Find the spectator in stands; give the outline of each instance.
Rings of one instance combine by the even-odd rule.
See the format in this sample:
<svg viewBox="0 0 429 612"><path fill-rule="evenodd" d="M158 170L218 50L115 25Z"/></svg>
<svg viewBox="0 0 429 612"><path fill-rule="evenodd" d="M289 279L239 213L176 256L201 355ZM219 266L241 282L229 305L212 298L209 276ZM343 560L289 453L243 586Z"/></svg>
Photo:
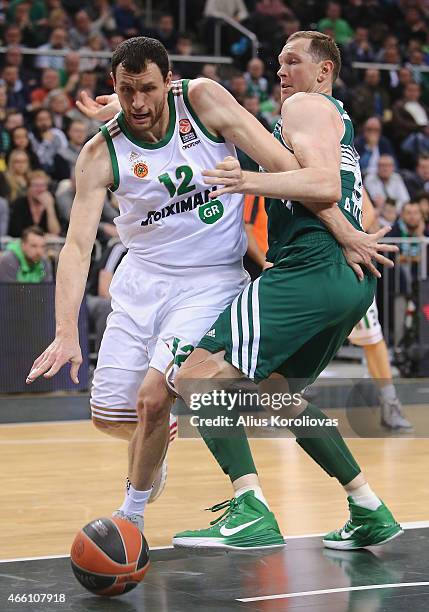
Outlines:
<svg viewBox="0 0 429 612"><path fill-rule="evenodd" d="M429 192L422 191L417 194L414 200L419 204L422 214L425 226L425 230L429 233Z"/></svg>
<svg viewBox="0 0 429 612"><path fill-rule="evenodd" d="M50 92L59 88L60 86L60 77L58 71L51 68L47 68L43 70L41 78L41 85L33 90L30 95L31 103L31 111L33 112L41 108L46 97Z"/></svg>
<svg viewBox="0 0 429 612"><path fill-rule="evenodd" d="M59 129L65 132L69 124L67 116L68 111L72 108L70 99L66 93L61 89L57 89L51 91L46 98L44 106L50 111L54 127Z"/></svg>
<svg viewBox="0 0 429 612"><path fill-rule="evenodd" d="M398 217L396 206L396 202L389 198L387 198L379 211L378 220L380 227L391 226L392 228Z"/></svg>
<svg viewBox="0 0 429 612"><path fill-rule="evenodd" d="M256 3L255 12L260 14L266 16L272 17L276 19L282 19L282 18L292 14L290 10L289 11L281 0L260 0Z"/></svg>
<svg viewBox="0 0 429 612"><path fill-rule="evenodd" d="M106 248L101 259L95 266L89 277L87 296L87 304L90 320L94 329L96 337L95 344L95 350L98 352L103 334L106 326L107 317L111 311L111 300L109 290L114 273L127 252L126 247L120 242L118 242Z"/></svg>
<svg viewBox="0 0 429 612"><path fill-rule="evenodd" d="M4 173L0 173L0 197L6 198L9 202L13 202L18 198L26 196L29 182L29 176L31 169L29 157L27 153L23 150L16 149L11 151L7 161L6 170Z"/></svg>
<svg viewBox="0 0 429 612"><path fill-rule="evenodd" d="M80 54L76 51L71 51L64 57L64 67L59 71L60 81L60 85L68 95L74 96L78 82L79 82L81 66L80 65L81 59Z"/></svg>
<svg viewBox="0 0 429 612"><path fill-rule="evenodd" d="M67 140L65 135L60 129L53 127L53 121L50 111L46 109L41 109L35 113L34 122L34 129L29 135L32 146L38 158L41 168L49 174L53 169L55 155L62 149L67 148Z"/></svg>
<svg viewBox="0 0 429 612"><path fill-rule="evenodd" d="M369 31L367 27L361 26L357 26L355 32L354 37L345 48L345 55L349 63L354 62L370 62L374 61L374 51L369 39Z"/></svg>
<svg viewBox="0 0 429 612"><path fill-rule="evenodd" d="M69 34L70 47L75 50L78 50L88 45L88 40L90 36L95 30L87 11L83 9L75 13L73 21L75 25L70 29Z"/></svg>
<svg viewBox="0 0 429 612"><path fill-rule="evenodd" d="M7 111L4 125L7 131L11 133L13 129L24 125L24 117L22 112L16 111L15 109L11 109Z"/></svg>
<svg viewBox="0 0 429 612"><path fill-rule="evenodd" d="M352 115L355 122L359 125L371 116L378 116L383 121L390 117L389 112L390 100L388 92L382 86L380 82L380 71L376 69L366 69L363 84L356 86L352 93Z"/></svg>
<svg viewBox="0 0 429 612"><path fill-rule="evenodd" d="M221 79L219 74L217 65L213 64L204 64L202 67L200 76L203 77L213 80L219 83L221 82Z"/></svg>
<svg viewBox="0 0 429 612"><path fill-rule="evenodd" d="M378 168L377 173L368 173L364 180L364 184L371 199L377 208L381 208L388 197L396 202L397 212L399 214L404 204L410 200L410 197L404 182L400 174L395 171L395 166L393 157L386 155L381 155L378 162Z"/></svg>
<svg viewBox="0 0 429 612"><path fill-rule="evenodd" d="M260 111L263 117L270 127L270 132L274 127L281 115L281 88L280 84L276 83L273 87L270 97L265 101L260 103Z"/></svg>
<svg viewBox="0 0 429 612"><path fill-rule="evenodd" d="M61 228L58 218L54 198L48 189L49 183L49 176L41 170L36 170L30 173L27 196L19 198L12 203L12 207L9 226L9 235L18 238L27 227L36 225L46 232L54 236L60 236Z"/></svg>
<svg viewBox="0 0 429 612"><path fill-rule="evenodd" d="M382 135L382 123L378 117L370 117L364 124L362 134L357 137L355 141L355 147L360 156L360 166L363 174L369 173L375 173L377 170L378 162L381 155L388 155L394 158L394 151L390 142L386 137Z"/></svg>
<svg viewBox="0 0 429 612"><path fill-rule="evenodd" d="M387 236L401 238L418 238L429 237L429 233L425 226L423 215L420 207L417 202L413 201L404 205L401 215ZM405 291L411 295L413 288L413 283L418 279L418 268L421 258L422 245L420 240L410 242L403 242L399 245L400 251L399 260L401 265L400 269L402 276L406 283Z"/></svg>
<svg viewBox="0 0 429 612"><path fill-rule="evenodd" d="M176 47L175 51L177 55L184 56L188 56L194 54L192 38L190 34L185 32L185 33L179 35L177 39ZM192 64L188 62L178 61L177 60L173 62L173 68L174 72L182 77L191 78L195 78L198 74L199 69L198 65Z"/></svg>
<svg viewBox="0 0 429 612"><path fill-rule="evenodd" d="M332 30L335 41L341 45L345 45L351 41L353 37L353 30L348 22L341 18L341 4L338 2L332 1L327 3L325 18L319 21L317 29L322 32L328 30Z"/></svg>
<svg viewBox="0 0 429 612"><path fill-rule="evenodd" d="M82 47L82 52L88 51L91 52L108 51L108 44L105 38L98 32L94 32L89 35L87 46ZM82 57L80 70L85 71L91 71L107 69L110 64L110 60L106 58L88 57Z"/></svg>
<svg viewBox="0 0 429 612"><path fill-rule="evenodd" d="M169 14L161 14L158 21L157 26L153 32L153 36L162 42L163 44L170 53L173 53L176 47L177 41L178 36L175 28L173 15Z"/></svg>
<svg viewBox="0 0 429 612"><path fill-rule="evenodd" d="M225 15L236 20L236 21L241 22L247 19L249 15L248 11L244 2L244 0L206 0L206 2L203 13L206 18L215 18L219 15Z"/></svg>
<svg viewBox="0 0 429 612"><path fill-rule="evenodd" d="M33 149L30 141L28 129L24 126L18 126L11 130L10 135L10 148L6 156L7 159L13 150L17 150L24 151L28 155L30 163L31 169L38 169L40 166L38 158Z"/></svg>
<svg viewBox="0 0 429 612"><path fill-rule="evenodd" d="M52 267L46 257L46 241L43 230L36 226L30 226L23 231L21 240L10 242L7 246L5 251L0 257L0 282L35 283L41 283L52 282Z"/></svg>
<svg viewBox="0 0 429 612"><path fill-rule="evenodd" d="M401 67L397 73L398 77L398 82L396 86L391 86L390 93L391 101L394 102L398 100L403 97L406 86L413 81L412 73L409 69L405 67Z"/></svg>
<svg viewBox="0 0 429 612"><path fill-rule="evenodd" d="M261 102L267 99L269 86L267 78L264 76L265 70L264 62L258 58L252 58L247 65L247 71L244 75L247 83L247 94L258 97Z"/></svg>
<svg viewBox="0 0 429 612"><path fill-rule="evenodd" d="M429 192L429 154L423 154L418 157L416 166L414 171L404 171L403 174L406 186L413 200L419 192L424 191Z"/></svg>
<svg viewBox="0 0 429 612"><path fill-rule="evenodd" d="M108 33L113 32L116 28L116 23L113 14L113 8L110 0L96 0L86 5L85 9L89 16L93 26L98 31Z"/></svg>
<svg viewBox="0 0 429 612"><path fill-rule="evenodd" d="M59 183L55 193L55 198L58 214L62 227L67 228L70 218L72 206L76 191L76 186L74 168L73 168L69 179L62 179ZM101 243L106 244L112 238L118 238L117 230L113 220L118 214L118 205L115 196L111 192L107 192L98 229L97 238Z"/></svg>
<svg viewBox="0 0 429 612"><path fill-rule="evenodd" d="M43 45L39 46L39 54L36 60L35 64L37 68L41 69L49 67L59 71L64 68L64 56L43 56L43 50L68 50L68 32L63 28L55 28L52 32L49 38L49 42Z"/></svg>
<svg viewBox="0 0 429 612"><path fill-rule="evenodd" d="M21 30L17 25L13 24L9 24L4 31L3 36L5 46L16 45L21 45L22 41L22 34Z"/></svg>
<svg viewBox="0 0 429 612"><path fill-rule="evenodd" d="M18 70L16 66L12 66L6 65L2 71L2 77L0 81L0 85L5 85L7 93L7 107L12 108L20 112L24 112L29 102L29 94L26 85L20 80Z"/></svg>
<svg viewBox="0 0 429 612"><path fill-rule="evenodd" d="M406 8L403 22L398 24L398 34L402 43L405 43L414 37L421 35L425 38L426 30L426 26L423 15L420 10L415 4Z"/></svg>
<svg viewBox="0 0 429 612"><path fill-rule="evenodd" d="M55 180L61 180L65 178L70 178L72 170L76 164L77 158L83 146L88 138L88 128L86 123L81 120L75 120L70 123L67 132L68 140L68 144L66 148L60 150L55 161L56 170L55 175Z"/></svg>
<svg viewBox="0 0 429 612"><path fill-rule="evenodd" d="M271 128L262 115L260 111L260 101L257 95L246 95L243 101L243 105L246 110L258 119L259 122L268 130Z"/></svg>
<svg viewBox="0 0 429 612"><path fill-rule="evenodd" d="M70 18L67 13L64 9L58 7L52 10L51 11L48 18L48 24L49 32L56 28L63 28L68 30L70 27Z"/></svg>
<svg viewBox="0 0 429 612"><path fill-rule="evenodd" d="M113 9L113 14L116 24L116 29L126 38L140 35L143 28L140 11L135 1L133 0L116 0Z"/></svg>
<svg viewBox="0 0 429 612"><path fill-rule="evenodd" d="M0 238L6 236L8 231L9 225L9 205L8 201L4 198L0 197Z"/></svg>
<svg viewBox="0 0 429 612"><path fill-rule="evenodd" d="M405 87L403 98L397 101L393 107L392 128L394 132L396 141L399 143L412 132L417 132L428 125L428 117L429 109L422 103L421 96L421 89L420 85L414 82L410 82Z"/></svg>
<svg viewBox="0 0 429 612"><path fill-rule="evenodd" d="M113 53L116 49L125 39L124 35L119 32L115 31L112 32L107 35L107 40L110 51Z"/></svg>
<svg viewBox="0 0 429 612"><path fill-rule="evenodd" d="M231 77L229 81L228 88L230 92L237 101L242 105L247 92L247 82L242 74L236 74Z"/></svg>
<svg viewBox="0 0 429 612"><path fill-rule="evenodd" d="M27 90L33 88L37 83L34 72L24 66L24 58L21 47L20 45L9 45L3 59L2 66L15 66L18 71L18 78Z"/></svg>

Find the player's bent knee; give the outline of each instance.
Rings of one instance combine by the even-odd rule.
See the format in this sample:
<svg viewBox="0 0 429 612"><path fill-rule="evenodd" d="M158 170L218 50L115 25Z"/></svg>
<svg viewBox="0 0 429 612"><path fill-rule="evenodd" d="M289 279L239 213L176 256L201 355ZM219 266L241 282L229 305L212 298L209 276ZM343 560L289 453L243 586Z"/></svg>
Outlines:
<svg viewBox="0 0 429 612"><path fill-rule="evenodd" d="M152 428L160 425L167 421L171 408L171 399L146 393L139 393L136 409L139 422L144 422L148 427Z"/></svg>

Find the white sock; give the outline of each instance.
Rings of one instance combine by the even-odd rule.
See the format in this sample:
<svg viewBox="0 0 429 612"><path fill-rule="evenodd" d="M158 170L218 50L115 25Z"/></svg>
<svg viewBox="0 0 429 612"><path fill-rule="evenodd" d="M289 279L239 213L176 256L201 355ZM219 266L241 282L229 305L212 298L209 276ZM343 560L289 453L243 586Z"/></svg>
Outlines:
<svg viewBox="0 0 429 612"><path fill-rule="evenodd" d="M391 383L382 387L379 391L381 398L387 401L392 401L396 399L397 398L395 386Z"/></svg>
<svg viewBox="0 0 429 612"><path fill-rule="evenodd" d="M375 510L381 505L381 501L370 488L369 484L367 483L355 489L349 494L352 498L354 503L362 507L366 508L370 510Z"/></svg>
<svg viewBox="0 0 429 612"><path fill-rule="evenodd" d="M263 494L261 487L257 485L248 485L250 486L245 486L235 491L234 496L236 498L240 496L244 493L248 491L254 491L255 495L256 498L260 501L269 509L269 506Z"/></svg>
<svg viewBox="0 0 429 612"><path fill-rule="evenodd" d="M145 507L150 496L152 488L146 491L141 491L137 490L130 484L128 485L124 501L120 509L125 515L136 514L143 515L144 513Z"/></svg>

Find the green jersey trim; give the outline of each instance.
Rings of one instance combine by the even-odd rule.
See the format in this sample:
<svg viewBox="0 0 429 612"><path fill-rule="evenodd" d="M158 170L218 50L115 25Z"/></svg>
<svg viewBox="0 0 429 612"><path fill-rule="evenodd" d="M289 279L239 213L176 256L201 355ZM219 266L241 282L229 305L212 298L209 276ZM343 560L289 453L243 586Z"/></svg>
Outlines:
<svg viewBox="0 0 429 612"><path fill-rule="evenodd" d="M189 79L185 79L182 81L183 93L183 98L186 106L194 120L200 129L205 135L209 139L216 143L224 143L225 139L220 136L216 136L209 131L199 118L192 106L189 99L188 92Z"/></svg>
<svg viewBox="0 0 429 612"><path fill-rule="evenodd" d="M110 188L111 191L115 191L118 189L120 181L119 166L117 158L115 149L110 135L106 126L104 125L99 128L104 137L106 141L108 147L112 168L114 181Z"/></svg>
<svg viewBox="0 0 429 612"><path fill-rule="evenodd" d="M133 143L142 148L149 149L157 149L161 148L169 143L174 133L176 122L176 110L172 92L170 91L168 94L169 122L165 136L157 143L152 143L141 140L137 138L129 131L124 115L123 111L118 115L117 120L119 127L126 137Z"/></svg>

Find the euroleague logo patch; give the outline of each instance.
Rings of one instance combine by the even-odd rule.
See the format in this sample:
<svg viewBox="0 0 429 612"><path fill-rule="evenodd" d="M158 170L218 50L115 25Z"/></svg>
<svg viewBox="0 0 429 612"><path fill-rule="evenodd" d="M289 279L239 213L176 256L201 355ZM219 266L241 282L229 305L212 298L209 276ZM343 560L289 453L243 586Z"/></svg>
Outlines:
<svg viewBox="0 0 429 612"><path fill-rule="evenodd" d="M181 119L179 122L179 130L181 134L187 134L193 129L191 124L189 120L187 119Z"/></svg>
<svg viewBox="0 0 429 612"><path fill-rule="evenodd" d="M182 149L187 149L191 147L195 146L201 142L197 139L197 135L191 122L187 118L179 119L179 135L183 144Z"/></svg>
<svg viewBox="0 0 429 612"><path fill-rule="evenodd" d="M148 167L146 163L142 162L138 162L134 164L133 168L133 172L136 177L140 178L144 178L147 176L148 172Z"/></svg>

